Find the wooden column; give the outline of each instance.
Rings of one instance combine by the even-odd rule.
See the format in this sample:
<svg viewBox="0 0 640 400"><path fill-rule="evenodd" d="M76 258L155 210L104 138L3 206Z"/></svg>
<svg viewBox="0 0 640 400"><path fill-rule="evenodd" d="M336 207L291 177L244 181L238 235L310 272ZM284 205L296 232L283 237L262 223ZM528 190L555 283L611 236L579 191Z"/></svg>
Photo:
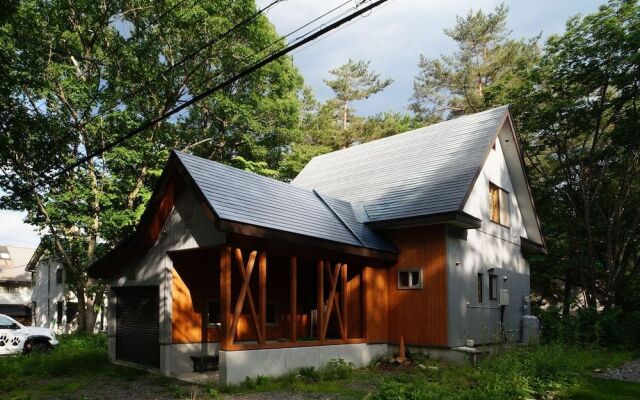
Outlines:
<svg viewBox="0 0 640 400"><path fill-rule="evenodd" d="M341 304L342 316L343 332L342 330L343 335L343 339L348 339L348 327L347 304L347 264L342 264L340 273L341 279L341 298L340 296Z"/></svg>
<svg viewBox="0 0 640 400"><path fill-rule="evenodd" d="M223 350L228 350L232 342L231 333L232 322L231 307L231 247L222 247L220 250L220 258L219 262L220 266L220 294L221 320L222 324L221 328L220 348Z"/></svg>
<svg viewBox="0 0 640 400"><path fill-rule="evenodd" d="M320 259L317 264L317 327L318 337L321 342L325 341L324 340L324 282L323 278L324 272L324 262Z"/></svg>
<svg viewBox="0 0 640 400"><path fill-rule="evenodd" d="M259 297L260 319L260 329L262 333L262 339L261 343L265 343L267 339L266 317L267 303L267 291L266 287L267 281L267 257L266 252L262 251L259 256Z"/></svg>
<svg viewBox="0 0 640 400"><path fill-rule="evenodd" d="M292 343L297 341L297 256L291 256L290 261L290 336Z"/></svg>

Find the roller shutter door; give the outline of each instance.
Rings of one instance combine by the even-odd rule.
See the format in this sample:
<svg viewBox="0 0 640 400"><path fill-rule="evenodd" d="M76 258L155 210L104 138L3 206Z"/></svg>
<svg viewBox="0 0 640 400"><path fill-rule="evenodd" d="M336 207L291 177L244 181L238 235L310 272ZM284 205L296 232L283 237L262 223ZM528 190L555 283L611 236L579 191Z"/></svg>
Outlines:
<svg viewBox="0 0 640 400"><path fill-rule="evenodd" d="M157 368L160 368L159 327L159 287L125 287L123 288L114 288L116 296L116 359Z"/></svg>

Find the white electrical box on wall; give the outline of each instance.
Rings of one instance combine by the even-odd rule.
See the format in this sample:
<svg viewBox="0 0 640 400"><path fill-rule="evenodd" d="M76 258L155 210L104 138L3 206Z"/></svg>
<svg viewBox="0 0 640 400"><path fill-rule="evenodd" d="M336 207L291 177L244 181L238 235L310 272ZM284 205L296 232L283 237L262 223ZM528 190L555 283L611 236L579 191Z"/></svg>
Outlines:
<svg viewBox="0 0 640 400"><path fill-rule="evenodd" d="M501 305L505 305L505 306L509 305L509 290L507 289L500 289L499 294L499 304Z"/></svg>

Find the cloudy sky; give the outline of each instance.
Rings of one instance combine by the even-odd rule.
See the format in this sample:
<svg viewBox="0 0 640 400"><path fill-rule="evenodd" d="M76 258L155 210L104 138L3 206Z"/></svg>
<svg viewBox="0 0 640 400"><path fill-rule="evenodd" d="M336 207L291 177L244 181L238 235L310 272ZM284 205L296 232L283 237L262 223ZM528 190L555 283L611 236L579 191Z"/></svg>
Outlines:
<svg viewBox="0 0 640 400"><path fill-rule="evenodd" d="M491 11L501 1L485 0L431 0L390 0L387 4L333 34L294 54L294 61L306 81L314 90L318 98L323 100L331 97L331 93L322 80L328 77L328 71L346 62L349 58L370 60L372 68L386 78L392 78L395 82L381 93L355 106L360 114L367 115L390 110L405 111L412 92L412 81L418 71L417 63L420 53L432 58L454 51L454 42L444 34L443 29L454 26L456 15L465 15L470 8ZM603 0L542 0L528 1L516 0L507 3L510 9L508 26L515 38L527 38L542 34L543 40L550 35L563 32L567 18L579 13L586 14L596 10ZM273 8L268 14L279 33L284 35L316 17L344 2L346 0L286 0ZM0 244L10 244L22 246L37 246L38 238L33 228L22 223L23 213L0 211ZM259 7L268 4L273 0L258 0Z"/></svg>

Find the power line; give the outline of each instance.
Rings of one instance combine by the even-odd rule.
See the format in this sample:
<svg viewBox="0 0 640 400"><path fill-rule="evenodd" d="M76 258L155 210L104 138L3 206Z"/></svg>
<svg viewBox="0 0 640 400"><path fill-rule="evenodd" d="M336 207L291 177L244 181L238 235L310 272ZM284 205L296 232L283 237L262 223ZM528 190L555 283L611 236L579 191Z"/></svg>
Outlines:
<svg viewBox="0 0 640 400"><path fill-rule="evenodd" d="M274 52L250 66L245 68L219 83L201 92L182 104L167 111L160 116L147 121L131 131L110 142L98 149L93 151L88 151L86 155L75 162L48 177L40 182L36 182L34 189L52 181L101 154L112 149L138 134L147 130L162 121L180 112L188 107L209 96L215 92L252 73L266 65L301 47L351 21L361 15L372 10L388 1L389 0L378 0L359 9L348 15L317 30L313 33L309 35L304 35L290 43L284 48ZM364 0L358 4L364 4Z"/></svg>

